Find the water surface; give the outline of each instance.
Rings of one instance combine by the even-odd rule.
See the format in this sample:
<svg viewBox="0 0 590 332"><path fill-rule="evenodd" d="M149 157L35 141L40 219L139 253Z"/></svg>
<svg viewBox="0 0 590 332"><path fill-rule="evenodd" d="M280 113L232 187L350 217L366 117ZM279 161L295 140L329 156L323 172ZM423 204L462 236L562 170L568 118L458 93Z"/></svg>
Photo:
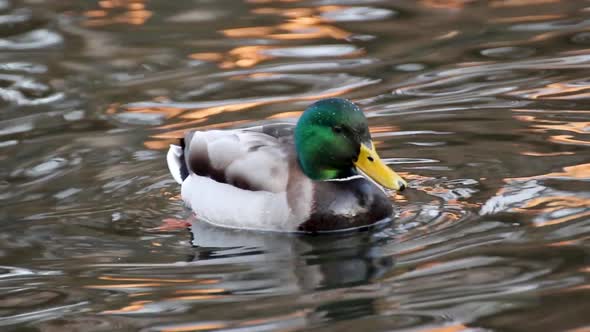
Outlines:
<svg viewBox="0 0 590 332"><path fill-rule="evenodd" d="M590 326L590 100L590 2L579 0L405 1L355 0L197 0L191 1L139 0L61 1L0 0L0 331L437 331L586 331ZM326 237L306 237L221 230L192 220L179 199L179 188L169 175L164 161L167 146L189 128L237 128L280 119L295 119L310 102L328 96L348 97L363 106L382 157L409 181L410 189L395 196L396 223L374 231ZM183 221L194 222L190 232Z"/></svg>

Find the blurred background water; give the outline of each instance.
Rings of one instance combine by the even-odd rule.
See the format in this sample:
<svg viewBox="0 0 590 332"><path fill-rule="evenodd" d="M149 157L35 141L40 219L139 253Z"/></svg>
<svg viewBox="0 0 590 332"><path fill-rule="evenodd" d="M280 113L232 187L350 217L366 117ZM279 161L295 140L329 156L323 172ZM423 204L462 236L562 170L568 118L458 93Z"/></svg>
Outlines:
<svg viewBox="0 0 590 332"><path fill-rule="evenodd" d="M428 331L586 331L590 330L590 1L580 0L197 0L177 1L155 0L0 0L0 331ZM302 237L227 231L194 222L192 230L165 226L190 217L179 200L179 187L169 176L164 159L167 145L189 128L238 128L280 118L296 118L310 102L329 95L351 98L365 109L382 157L409 180L411 188L395 198L398 220L383 230L327 237Z"/></svg>

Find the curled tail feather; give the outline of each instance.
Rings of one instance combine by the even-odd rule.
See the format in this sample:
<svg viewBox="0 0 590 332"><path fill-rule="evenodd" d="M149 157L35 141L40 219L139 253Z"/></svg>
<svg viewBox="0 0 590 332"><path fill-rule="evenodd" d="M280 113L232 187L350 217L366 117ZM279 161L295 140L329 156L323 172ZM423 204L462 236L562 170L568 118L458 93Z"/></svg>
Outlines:
<svg viewBox="0 0 590 332"><path fill-rule="evenodd" d="M184 153L185 143L184 139L180 139L180 146L171 144L169 150L167 154L167 162L169 170L175 181L180 184L187 178L189 174L185 159Z"/></svg>

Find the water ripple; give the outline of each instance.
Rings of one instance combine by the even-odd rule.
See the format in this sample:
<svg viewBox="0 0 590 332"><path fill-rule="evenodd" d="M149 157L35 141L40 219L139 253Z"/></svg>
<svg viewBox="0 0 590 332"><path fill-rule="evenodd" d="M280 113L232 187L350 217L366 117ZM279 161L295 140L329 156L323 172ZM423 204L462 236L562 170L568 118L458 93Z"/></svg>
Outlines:
<svg viewBox="0 0 590 332"><path fill-rule="evenodd" d="M13 51L22 50L29 50L52 47L62 44L63 40L62 36L52 31L44 29L39 29L9 38L0 39L0 50L9 50Z"/></svg>
<svg viewBox="0 0 590 332"><path fill-rule="evenodd" d="M369 21L385 19L396 15L396 12L389 9L382 8L364 7L351 7L324 12L321 16L328 21L341 22Z"/></svg>
<svg viewBox="0 0 590 332"><path fill-rule="evenodd" d="M317 46L305 46L289 48L281 48L264 50L262 53L273 57L285 57L308 58L331 57L349 56L360 51L352 45L319 45Z"/></svg>
<svg viewBox="0 0 590 332"><path fill-rule="evenodd" d="M589 325L585 306L590 278L587 249L590 240L588 180L588 71L590 65L587 5L580 1L402 1L346 0L279 1L269 0L177 2L135 0L131 1L0 1L0 201L0 258L0 305L2 330L80 331L247 330L496 331L575 331ZM401 193L389 192L395 212L394 222L363 232L312 237L225 230L197 222L182 205L178 187L162 163L167 147L188 129L248 127L274 121L294 121L313 100L334 95L352 99L366 111L371 132L383 160L408 180L409 188Z"/></svg>

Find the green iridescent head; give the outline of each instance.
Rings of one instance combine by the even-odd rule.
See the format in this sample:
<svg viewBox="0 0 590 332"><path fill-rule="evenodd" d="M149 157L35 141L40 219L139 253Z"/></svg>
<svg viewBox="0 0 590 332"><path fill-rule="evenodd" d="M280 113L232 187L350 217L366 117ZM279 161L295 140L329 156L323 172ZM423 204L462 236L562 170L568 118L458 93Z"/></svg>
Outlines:
<svg viewBox="0 0 590 332"><path fill-rule="evenodd" d="M295 141L299 162L304 173L313 180L326 180L349 177L356 174L360 170L381 185L391 189L402 190L407 186L404 180L383 163L375 151L371 138L366 118L358 106L347 100L339 98L330 98L317 101L305 110L298 122L295 131Z"/></svg>

